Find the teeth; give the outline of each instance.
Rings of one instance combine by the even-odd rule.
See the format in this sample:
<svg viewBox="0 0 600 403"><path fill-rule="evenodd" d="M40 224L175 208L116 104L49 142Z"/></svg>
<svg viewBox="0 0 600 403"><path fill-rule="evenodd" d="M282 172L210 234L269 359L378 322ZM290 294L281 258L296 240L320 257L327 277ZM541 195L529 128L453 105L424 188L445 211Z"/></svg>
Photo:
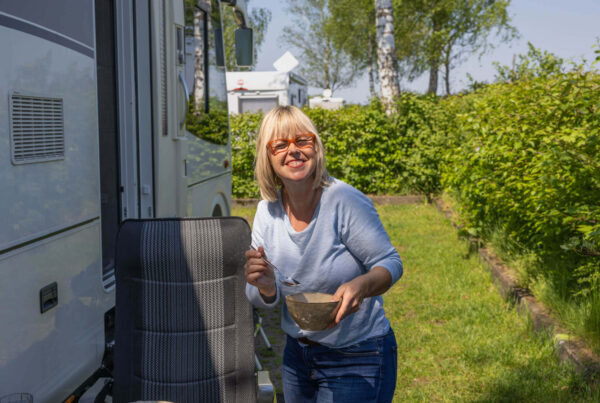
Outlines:
<svg viewBox="0 0 600 403"><path fill-rule="evenodd" d="M304 162L305 161L294 160L296 161L292 161L287 164L292 167L297 167L303 164Z"/></svg>

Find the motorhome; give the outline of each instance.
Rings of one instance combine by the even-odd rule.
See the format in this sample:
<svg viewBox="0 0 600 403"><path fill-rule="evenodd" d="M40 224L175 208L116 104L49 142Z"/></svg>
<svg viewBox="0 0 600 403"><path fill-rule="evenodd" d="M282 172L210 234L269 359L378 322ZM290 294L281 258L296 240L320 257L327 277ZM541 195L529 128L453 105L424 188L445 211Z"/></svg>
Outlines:
<svg viewBox="0 0 600 403"><path fill-rule="evenodd" d="M36 402L73 401L109 367L115 299L114 260L115 236L122 221L129 218L229 215L231 204L231 151L227 124L213 125L224 130L207 134L186 131L190 84L184 78L186 19L183 0L0 0L0 188L0 275L0 397L28 396ZM204 87L199 109L208 118L227 119L227 95L225 84L219 0L198 0L196 21L204 55L199 65ZM222 1L242 15L241 1Z"/></svg>
<svg viewBox="0 0 600 403"><path fill-rule="evenodd" d="M233 114L246 113L244 112L254 113L259 111L267 112L274 107L280 105L288 105L303 106L308 102L307 85L305 80L300 76L292 72L266 71L261 71L257 72L227 72L227 79L229 112Z"/></svg>

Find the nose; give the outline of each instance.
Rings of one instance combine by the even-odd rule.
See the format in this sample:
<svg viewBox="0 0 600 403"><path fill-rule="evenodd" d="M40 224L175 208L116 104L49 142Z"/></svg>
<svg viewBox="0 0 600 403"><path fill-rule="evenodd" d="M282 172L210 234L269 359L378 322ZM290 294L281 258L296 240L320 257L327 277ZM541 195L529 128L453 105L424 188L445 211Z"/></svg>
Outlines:
<svg viewBox="0 0 600 403"><path fill-rule="evenodd" d="M299 149L295 143L291 142L289 145L288 149L288 153L299 153Z"/></svg>

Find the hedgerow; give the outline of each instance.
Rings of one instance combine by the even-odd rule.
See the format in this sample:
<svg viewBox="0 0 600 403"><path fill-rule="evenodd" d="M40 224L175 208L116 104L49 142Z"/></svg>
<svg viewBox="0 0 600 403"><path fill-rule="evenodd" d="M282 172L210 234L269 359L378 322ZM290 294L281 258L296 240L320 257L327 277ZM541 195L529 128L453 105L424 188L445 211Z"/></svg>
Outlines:
<svg viewBox="0 0 600 403"><path fill-rule="evenodd" d="M454 136L454 145L446 155L442 173L442 185L457 196L464 216L473 232L484 235L499 228L519 249L535 252L543 260L567 258L574 264L570 288L581 288L575 282L599 285L600 261L600 128L600 76L591 72L572 71L544 78L534 78L512 83L490 85L477 93L448 100L459 112L455 116L458 133L447 133Z"/></svg>
<svg viewBox="0 0 600 403"><path fill-rule="evenodd" d="M442 147L439 140L445 138L439 130L445 130L444 119L444 110L436 98L404 93L398 101L399 114L391 118L387 117L380 103L376 100L367 106L350 106L342 110L304 109L317 127L326 149L327 169L332 176L349 183L368 194L395 194L411 192L418 192L430 197L441 190L439 165L442 155L438 152ZM255 149L255 140L263 114L242 114L231 116L231 123L234 184L233 189L234 197L259 197L255 183L253 165Z"/></svg>

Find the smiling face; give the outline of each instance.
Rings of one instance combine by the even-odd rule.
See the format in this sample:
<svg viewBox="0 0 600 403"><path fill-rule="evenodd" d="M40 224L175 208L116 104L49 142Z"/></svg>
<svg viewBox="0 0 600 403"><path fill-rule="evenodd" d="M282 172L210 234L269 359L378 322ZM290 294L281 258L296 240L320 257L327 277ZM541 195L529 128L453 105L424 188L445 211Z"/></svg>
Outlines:
<svg viewBox="0 0 600 403"><path fill-rule="evenodd" d="M308 180L312 180L316 165L314 145L304 147L300 147L292 141L286 151L274 153L271 149L268 156L272 167L275 173L285 185L290 185ZM286 138L294 138L303 133L298 133L292 136Z"/></svg>
<svg viewBox="0 0 600 403"><path fill-rule="evenodd" d="M255 174L262 198L269 201L275 201L278 197L278 189L281 185L288 186L294 186L301 183L315 189L330 184L330 178L326 169L324 149L315 126L308 116L295 106L278 106L269 111L263 119L256 141L256 153ZM287 142L275 143L271 141L275 139L297 139L286 148ZM312 140L309 145L304 138L295 138L301 134L310 136Z"/></svg>

